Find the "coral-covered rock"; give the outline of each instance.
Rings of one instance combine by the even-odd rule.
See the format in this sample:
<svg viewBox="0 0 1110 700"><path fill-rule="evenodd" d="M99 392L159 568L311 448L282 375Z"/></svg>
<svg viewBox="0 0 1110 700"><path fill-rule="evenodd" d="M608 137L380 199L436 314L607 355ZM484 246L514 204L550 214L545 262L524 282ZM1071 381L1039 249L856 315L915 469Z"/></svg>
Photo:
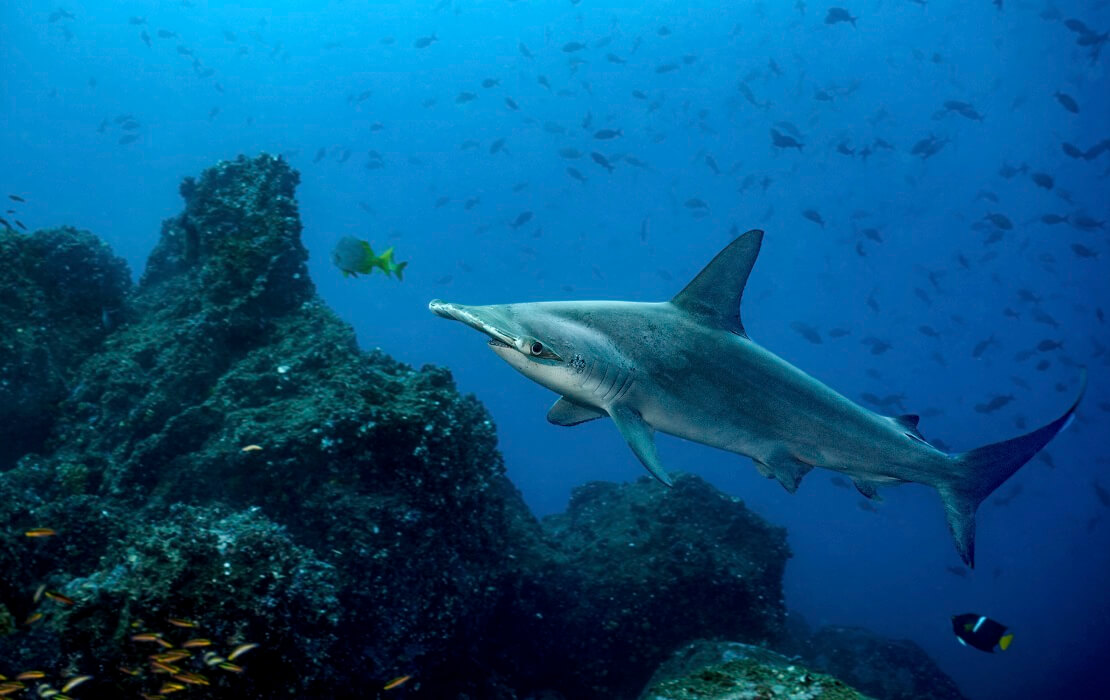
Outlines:
<svg viewBox="0 0 1110 700"><path fill-rule="evenodd" d="M447 371L429 367L417 371L380 354L359 352L352 330L317 300L306 274L293 191L297 176L282 159L265 156L220 164L184 186L186 211L166 224L146 274L129 299L130 318L106 337L76 371L48 435L54 452L24 455L0 482L0 602L17 621L43 612L43 617L0 639L0 658L50 669L127 667L135 651L121 641L133 628L165 628L166 615L196 618L207 634L242 636L264 645L236 684L212 685L236 696L275 697L278 680L281 694L351 696L397 675L411 674L432 694L487 681L459 651L499 599L498 584L509 560L509 516L528 512L505 477L488 413L471 397L459 396ZM72 605L32 596L40 584L74 600ZM59 531L51 538L24 538L22 530L42 526ZM112 677L120 692L135 681Z"/></svg>
<svg viewBox="0 0 1110 700"><path fill-rule="evenodd" d="M757 643L773 641L781 635L784 616L781 582L788 551L783 529L774 527L698 477L680 474L671 490L646 477L629 484L595 482L576 489L566 512L543 519L549 550L530 561L508 585L514 587L514 619L505 621L502 630L512 624L512 661L542 687L556 687L572 697L632 697L642 688L652 670L680 644L708 635Z"/></svg>
<svg viewBox="0 0 1110 700"><path fill-rule="evenodd" d="M65 227L23 235L11 229L0 230L0 472L10 467L22 454L41 450L59 412L59 405L78 384L75 378L79 365L94 352L111 329L123 320L125 299L131 288L130 273L125 262L114 255L105 243L88 232Z"/></svg>
<svg viewBox="0 0 1110 700"><path fill-rule="evenodd" d="M876 697L886 700L961 700L965 698L956 685L917 644L908 640L894 640L882 637L866 629L851 627L827 626L821 628L809 638L804 647L803 656L812 667L834 675Z"/></svg>
<svg viewBox="0 0 1110 700"><path fill-rule="evenodd" d="M765 648L733 642L715 642L702 640L685 646L677 651L659 668L642 694L639 700L739 700L747 698L770 700L866 700L866 697L837 679L808 669L797 662Z"/></svg>

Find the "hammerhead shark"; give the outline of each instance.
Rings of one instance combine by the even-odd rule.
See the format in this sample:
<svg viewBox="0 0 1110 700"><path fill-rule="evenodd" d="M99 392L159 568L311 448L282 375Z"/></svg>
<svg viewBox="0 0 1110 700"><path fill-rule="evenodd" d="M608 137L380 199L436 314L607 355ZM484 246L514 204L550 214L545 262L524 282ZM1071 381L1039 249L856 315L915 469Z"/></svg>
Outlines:
<svg viewBox="0 0 1110 700"><path fill-rule="evenodd" d="M864 497L876 499L878 486L914 482L933 486L940 494L957 551L967 566L974 568L975 509L1071 421L1086 387L1086 373L1081 374L1079 395L1059 418L1026 435L951 455L932 446L919 432L917 415L883 416L864 408L752 341L740 318L740 300L763 240L763 231L751 230L732 241L676 296L666 302L572 301L470 306L432 300L428 307L434 314L463 323L485 334L493 351L522 374L560 395L546 416L553 425L571 426L608 416L647 470L664 485L673 484L658 457L654 439L655 430L749 457L764 476L778 480L792 494L810 469L819 467L847 474Z"/></svg>

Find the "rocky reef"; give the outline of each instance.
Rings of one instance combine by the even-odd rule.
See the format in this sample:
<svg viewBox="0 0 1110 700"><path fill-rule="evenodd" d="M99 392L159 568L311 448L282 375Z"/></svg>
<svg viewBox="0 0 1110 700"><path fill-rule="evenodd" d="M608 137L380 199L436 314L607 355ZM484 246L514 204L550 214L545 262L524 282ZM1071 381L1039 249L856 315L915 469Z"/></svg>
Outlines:
<svg viewBox="0 0 1110 700"><path fill-rule="evenodd" d="M886 700L961 700L965 698L956 685L917 644L908 640L894 640L879 636L868 630L854 627L826 626L805 637L800 652L805 661L814 668L842 679L872 696Z"/></svg>
<svg viewBox="0 0 1110 700"><path fill-rule="evenodd" d="M735 700L758 698L762 700L867 700L865 696L834 677L818 673L783 655L765 648L732 642L717 642L699 640L677 650L654 674L639 700L701 700L708 698Z"/></svg>
<svg viewBox="0 0 1110 700"><path fill-rule="evenodd" d="M577 490L566 513L537 522L505 475L491 418L474 397L459 395L447 370L429 366L417 370L356 346L353 330L322 304L306 271L295 192L298 176L282 159L265 155L220 163L182 185L184 212L166 222L140 282L132 286L126 265L93 235L72 229L0 234L0 538L0 673L10 679L32 668L18 693L46 693L78 675L93 675L71 694L84 699L169 695L194 698L375 697L397 677L396 697L459 698L634 698L673 649L704 636L772 646L785 638L781 580L788 554L784 533L695 477L684 475L670 491L650 482L586 485Z"/></svg>

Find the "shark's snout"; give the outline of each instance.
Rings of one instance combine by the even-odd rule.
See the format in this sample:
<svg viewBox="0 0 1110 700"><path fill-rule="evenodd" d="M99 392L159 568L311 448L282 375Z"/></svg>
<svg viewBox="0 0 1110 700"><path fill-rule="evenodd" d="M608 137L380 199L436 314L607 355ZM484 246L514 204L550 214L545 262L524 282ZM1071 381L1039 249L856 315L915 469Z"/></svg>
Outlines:
<svg viewBox="0 0 1110 700"><path fill-rule="evenodd" d="M455 305L445 302L439 299L434 299L429 302L428 307L431 312L442 317L454 320L457 318L453 312L454 307Z"/></svg>
<svg viewBox="0 0 1110 700"><path fill-rule="evenodd" d="M517 346L518 335L507 331L509 324L504 316L503 307L489 306L469 306L449 303L435 298L429 304L429 310L440 317L459 321L489 336L491 345L508 346Z"/></svg>

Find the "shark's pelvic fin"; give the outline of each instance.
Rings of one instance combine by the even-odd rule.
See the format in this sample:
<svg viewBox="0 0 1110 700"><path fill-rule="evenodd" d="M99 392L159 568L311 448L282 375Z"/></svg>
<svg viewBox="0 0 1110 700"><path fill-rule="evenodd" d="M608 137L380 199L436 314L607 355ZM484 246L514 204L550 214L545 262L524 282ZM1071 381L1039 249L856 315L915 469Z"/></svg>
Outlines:
<svg viewBox="0 0 1110 700"><path fill-rule="evenodd" d="M634 453L653 476L667 486L673 486L673 482L662 466L659 460L654 439L654 430L641 416L638 412L627 406L619 406L611 409L610 415L622 435Z"/></svg>
<svg viewBox="0 0 1110 700"><path fill-rule="evenodd" d="M869 500L882 501L881 497L877 491L877 485L873 482L864 480L854 479L852 481L859 493Z"/></svg>
<svg viewBox="0 0 1110 700"><path fill-rule="evenodd" d="M947 521L960 556L969 567L974 568L975 511L980 504L1038 452L1070 422L1086 389L1087 378L1085 369L1081 378L1079 394L1064 414L1045 426L1021 436L949 456L953 469L941 478L936 486L944 504Z"/></svg>
<svg viewBox="0 0 1110 700"><path fill-rule="evenodd" d="M725 248L680 292L671 300L672 304L697 317L708 325L725 329L746 338L747 336L741 321L740 306L743 291L759 252L763 235L762 230L750 230L740 236Z"/></svg>
<svg viewBox="0 0 1110 700"><path fill-rule="evenodd" d="M796 492L803 477L813 469L812 465L802 462L787 454L781 454L765 461L755 460L756 467L761 474L767 478L775 478L790 493Z"/></svg>
<svg viewBox="0 0 1110 700"><path fill-rule="evenodd" d="M562 397L556 401L547 414L547 419L550 423L561 426L572 426L607 416L604 411L572 402L564 397Z"/></svg>

